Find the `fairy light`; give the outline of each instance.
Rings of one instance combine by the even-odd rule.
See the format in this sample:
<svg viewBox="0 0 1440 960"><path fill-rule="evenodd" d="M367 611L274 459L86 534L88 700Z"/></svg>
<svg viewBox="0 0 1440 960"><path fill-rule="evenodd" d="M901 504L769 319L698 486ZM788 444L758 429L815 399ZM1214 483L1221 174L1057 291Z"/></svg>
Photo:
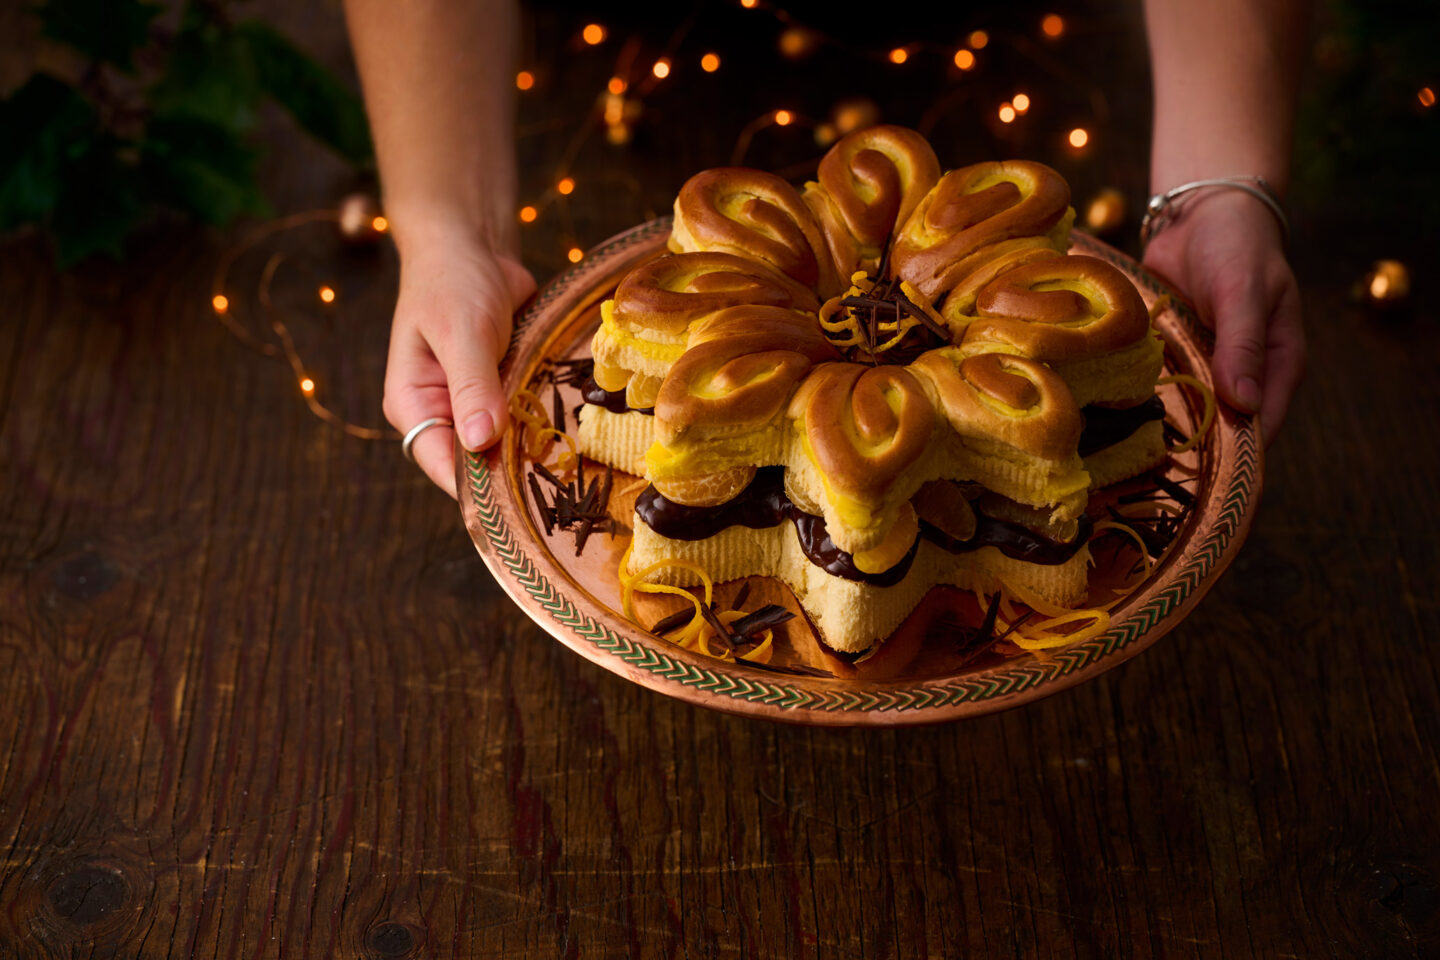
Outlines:
<svg viewBox="0 0 1440 960"><path fill-rule="evenodd" d="M1431 87L1427 86L1421 88L1418 94L1418 98L1421 105L1426 108L1432 107L1436 102L1436 95L1434 91Z"/></svg>
<svg viewBox="0 0 1440 960"><path fill-rule="evenodd" d="M1003 123L1008 124L1015 120L1017 113L1015 108L1009 103L1005 103L1000 106L998 113L999 120Z"/></svg>
<svg viewBox="0 0 1440 960"><path fill-rule="evenodd" d="M607 86L608 92L613 95L618 96L622 95L627 89L627 84L625 80L620 77L616 76L610 79Z"/></svg>
<svg viewBox="0 0 1440 960"><path fill-rule="evenodd" d="M299 386L303 394L309 396L313 394L315 389L315 383L313 379L309 377L304 377L299 381Z"/></svg>
<svg viewBox="0 0 1440 960"><path fill-rule="evenodd" d="M558 193L567 196L573 193L575 189L575 180L570 177L565 177L558 182L556 188Z"/></svg>
<svg viewBox="0 0 1440 960"><path fill-rule="evenodd" d="M385 216L377 216L372 219L371 224L372 228L378 233L383 233L388 231L389 225L389 221Z"/></svg>
<svg viewBox="0 0 1440 960"><path fill-rule="evenodd" d="M582 37L586 43L593 46L598 45L605 39L606 33L605 29L599 23L590 23L583 28Z"/></svg>
<svg viewBox="0 0 1440 960"><path fill-rule="evenodd" d="M518 215L520 221L524 223L534 223L538 217L538 211L534 206L526 205L521 208Z"/></svg>
<svg viewBox="0 0 1440 960"><path fill-rule="evenodd" d="M671 69L671 64L669 60L665 58L661 58L655 62L652 68L653 75L658 79L664 79L669 76Z"/></svg>
<svg viewBox="0 0 1440 960"><path fill-rule="evenodd" d="M983 30L975 30L969 36L968 40L969 44L973 49L978 50L985 48L990 40L987 32Z"/></svg>
<svg viewBox="0 0 1440 960"><path fill-rule="evenodd" d="M329 304L334 302L336 298L336 291L331 287L327 285L321 285L318 290L319 299L324 303Z"/></svg>
<svg viewBox="0 0 1440 960"><path fill-rule="evenodd" d="M758 4L758 0L740 0L740 5L746 9L754 9Z"/></svg>
<svg viewBox="0 0 1440 960"><path fill-rule="evenodd" d="M1017 113L1022 114L1026 113L1031 105L1031 101L1028 95L1022 92L1015 95L1012 99L1011 103Z"/></svg>
<svg viewBox="0 0 1440 960"><path fill-rule="evenodd" d="M584 253L582 249L578 247L573 247L569 249L567 256L570 262L573 263L578 263L583 259Z"/></svg>
<svg viewBox="0 0 1440 960"><path fill-rule="evenodd" d="M1042 19L1041 26L1041 30L1045 36L1053 39L1059 37L1063 34L1065 26L1063 18L1057 14L1049 14Z"/></svg>
<svg viewBox="0 0 1440 960"><path fill-rule="evenodd" d="M530 71L520 71L516 76L516 85L519 90L524 91L532 89L535 83L535 77Z"/></svg>
<svg viewBox="0 0 1440 960"><path fill-rule="evenodd" d="M834 124L826 122L818 124L814 130L814 138L817 146L824 147L828 147L835 142L838 137L838 132Z"/></svg>
<svg viewBox="0 0 1440 960"><path fill-rule="evenodd" d="M956 67L963 71L967 71L973 68L976 62L976 57L970 50L962 48L956 52L953 59Z"/></svg>
<svg viewBox="0 0 1440 960"><path fill-rule="evenodd" d="M1089 135L1086 129L1077 127L1071 130L1068 136L1068 141L1071 147L1078 149L1083 148L1089 142Z"/></svg>
<svg viewBox="0 0 1440 960"><path fill-rule="evenodd" d="M774 123L779 126L788 126L793 122L794 118L793 114L787 110L782 109L775 111L773 117Z"/></svg>
<svg viewBox="0 0 1440 960"><path fill-rule="evenodd" d="M212 299L212 308L216 314L225 314L229 306L229 300L224 294L216 294Z"/></svg>
<svg viewBox="0 0 1440 960"><path fill-rule="evenodd" d="M709 73L714 73L719 69L720 63L720 57L716 54L712 52L704 54L701 58L700 64L703 71Z"/></svg>
<svg viewBox="0 0 1440 960"><path fill-rule="evenodd" d="M813 53L819 44L819 36L813 31L803 27L793 25L786 28L780 35L777 42L781 55L789 59L801 59Z"/></svg>
<svg viewBox="0 0 1440 960"><path fill-rule="evenodd" d="M909 54L905 47L896 47L889 52L888 58L890 62L897 65L904 64L909 58Z"/></svg>

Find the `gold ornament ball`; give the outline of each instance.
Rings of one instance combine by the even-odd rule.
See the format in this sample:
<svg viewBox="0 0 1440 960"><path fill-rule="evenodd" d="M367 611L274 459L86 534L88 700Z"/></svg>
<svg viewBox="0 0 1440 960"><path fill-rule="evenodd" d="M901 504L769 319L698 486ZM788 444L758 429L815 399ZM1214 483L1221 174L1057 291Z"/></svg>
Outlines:
<svg viewBox="0 0 1440 960"><path fill-rule="evenodd" d="M374 241L381 235L374 227L375 220L381 213L378 202L372 196L362 193L354 193L342 198L338 208L338 228L342 238L350 242L361 243Z"/></svg>
<svg viewBox="0 0 1440 960"><path fill-rule="evenodd" d="M1374 306L1387 308L1397 306L1408 298L1411 284L1409 268L1399 260L1383 259L1375 262L1362 281L1362 294L1365 301Z"/></svg>
<svg viewBox="0 0 1440 960"><path fill-rule="evenodd" d="M1112 188L1104 188L1091 199L1085 210L1085 223L1090 231L1098 235L1104 235L1113 233L1123 227L1127 214L1127 205L1125 197L1119 190Z"/></svg>

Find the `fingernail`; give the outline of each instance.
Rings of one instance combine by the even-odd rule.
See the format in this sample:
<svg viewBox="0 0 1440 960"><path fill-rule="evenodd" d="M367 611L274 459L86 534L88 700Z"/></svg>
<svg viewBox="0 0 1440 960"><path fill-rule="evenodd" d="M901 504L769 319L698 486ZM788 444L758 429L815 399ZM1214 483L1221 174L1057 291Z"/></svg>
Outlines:
<svg viewBox="0 0 1440 960"><path fill-rule="evenodd" d="M481 411L464 422L461 431L461 442L466 449L473 452L478 450L491 439L494 429L494 423L489 411Z"/></svg>
<svg viewBox="0 0 1440 960"><path fill-rule="evenodd" d="M1256 380L1248 376L1241 376L1236 383L1236 397L1247 410L1254 412L1259 410L1262 400L1260 388Z"/></svg>

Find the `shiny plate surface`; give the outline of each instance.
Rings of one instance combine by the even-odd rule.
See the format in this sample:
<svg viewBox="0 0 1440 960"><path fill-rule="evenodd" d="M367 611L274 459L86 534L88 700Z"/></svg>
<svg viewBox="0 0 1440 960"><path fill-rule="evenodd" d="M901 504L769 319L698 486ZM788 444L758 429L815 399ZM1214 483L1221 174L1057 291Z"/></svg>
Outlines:
<svg viewBox="0 0 1440 960"><path fill-rule="evenodd" d="M771 667L720 661L672 645L622 615L617 567L627 543L630 512L640 484L617 472L610 506L617 532L594 534L577 557L574 535L561 529L547 537L525 485L530 464L511 429L493 449L477 456L457 448L458 489L464 522L485 564L521 609L555 638L594 663L641 686L709 708L789 722L828 725L901 725L941 722L998 711L1064 690L1133 657L1179 624L1235 557L1249 528L1261 490L1262 450L1257 423L1221 406L1212 433L1198 451L1173 456L1162 472L1194 492L1196 500L1168 551L1147 578L1113 609L1110 630L1094 639L1049 651L1003 656L991 649L975 654L955 642L954 622L977 624L981 613L970 595L937 587L876 654L859 662L834 654L820 644L789 590L777 579L753 577L747 610L768 602L783 603L800 615L778 630ZM507 394L534 383L551 360L587 356L600 304L634 264L663 253L671 222L661 218L631 229L589 252L582 262L550 282L519 317L501 373ZM1148 305L1168 294L1173 302L1155 321L1166 343L1166 374L1183 373L1209 383L1212 337L1187 303L1133 260L1086 234L1075 234L1071 252L1104 258L1132 277ZM1204 407L1194 392L1171 386L1160 389L1170 422L1187 435L1199 421ZM636 608L642 622L651 623L680 605L677 599L645 596ZM717 587L717 610L738 591L741 580ZM574 388L563 388L562 399L569 412L581 402ZM1100 551L1092 586L1108 576Z"/></svg>

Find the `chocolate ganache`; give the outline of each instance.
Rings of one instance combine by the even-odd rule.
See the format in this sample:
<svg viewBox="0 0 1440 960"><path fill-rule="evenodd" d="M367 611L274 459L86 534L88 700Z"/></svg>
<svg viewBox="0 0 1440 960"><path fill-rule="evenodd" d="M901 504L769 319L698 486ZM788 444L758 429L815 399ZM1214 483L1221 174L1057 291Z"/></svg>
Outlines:
<svg viewBox="0 0 1440 960"><path fill-rule="evenodd" d="M833 575L877 586L891 586L901 581L908 572L918 549L919 536L903 559L880 574L867 574L855 566L852 555L838 548L830 538L823 518L800 510L784 493L783 467L761 467L749 485L733 499L717 506L699 507L676 503L649 486L638 496L634 511L653 531L668 539L690 541L707 539L734 525L766 530L790 519L794 524L802 550L811 561ZM1069 561L1087 540L1092 526L1088 517L1081 517L1077 537L1069 543L1056 542L1015 523L990 517L976 510L976 531L969 540L957 540L922 520L920 535L953 554L993 546L1011 558L1039 564L1056 565Z"/></svg>
<svg viewBox="0 0 1440 960"><path fill-rule="evenodd" d="M628 405L625 390L605 391L592 377L587 378L580 386L581 399L587 404L603 407L611 413L622 414L631 411L653 416L655 408L633 408Z"/></svg>
<svg viewBox="0 0 1440 960"><path fill-rule="evenodd" d="M1081 457L1087 457L1101 450L1127 439L1146 423L1153 420L1163 420L1167 413L1160 397L1152 395L1147 401L1131 407L1118 409L1089 405L1082 409L1084 427L1078 445L1078 452Z"/></svg>

